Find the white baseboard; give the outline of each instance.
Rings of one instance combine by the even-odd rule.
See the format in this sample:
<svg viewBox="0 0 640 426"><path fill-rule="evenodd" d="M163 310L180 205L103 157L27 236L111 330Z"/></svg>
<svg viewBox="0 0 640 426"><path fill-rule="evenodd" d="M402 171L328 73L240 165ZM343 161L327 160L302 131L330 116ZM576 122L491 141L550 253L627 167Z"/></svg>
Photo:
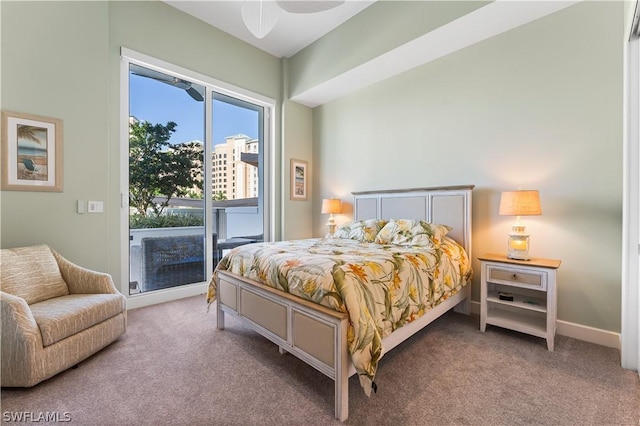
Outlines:
<svg viewBox="0 0 640 426"><path fill-rule="evenodd" d="M556 330L557 334L596 344L621 350L621 342L620 333L613 332L582 325L560 320L556 320ZM478 315L480 315L480 303L476 301L471 301L471 313Z"/></svg>
<svg viewBox="0 0 640 426"><path fill-rule="evenodd" d="M621 341L620 334L604 330L565 321L557 320L557 334L600 345L621 350ZM203 295L203 306L204 304L204 295L207 291L208 287L208 283L201 283L192 285L174 288L147 294L132 295L127 298L127 310L167 302L178 299L199 295ZM471 313L475 315L480 315L480 303L476 301L471 301Z"/></svg>
<svg viewBox="0 0 640 426"><path fill-rule="evenodd" d="M472 300L471 303L471 314L478 315L480 315L480 303Z"/></svg>
<svg viewBox="0 0 640 426"><path fill-rule="evenodd" d="M206 308L204 298L208 288L208 283L200 283L191 285L177 287L149 293L145 293L128 296L126 302L127 310L134 309L179 299L193 296L202 295L203 299L203 308Z"/></svg>
<svg viewBox="0 0 640 426"><path fill-rule="evenodd" d="M557 334L585 341L620 350L621 348L621 338L619 333L604 330L582 325L560 320L556 320Z"/></svg>

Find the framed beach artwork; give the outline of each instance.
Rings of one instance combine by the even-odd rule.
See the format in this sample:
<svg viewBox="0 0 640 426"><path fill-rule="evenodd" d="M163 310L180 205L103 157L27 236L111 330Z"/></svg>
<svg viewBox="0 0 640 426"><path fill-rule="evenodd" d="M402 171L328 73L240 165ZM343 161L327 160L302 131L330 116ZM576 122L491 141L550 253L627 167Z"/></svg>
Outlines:
<svg viewBox="0 0 640 426"><path fill-rule="evenodd" d="M305 161L292 159L290 160L291 170L291 181L290 200L307 200L308 196L308 163Z"/></svg>
<svg viewBox="0 0 640 426"><path fill-rule="evenodd" d="M2 110L1 114L2 124L2 165L1 186L2 190L33 191L46 191L61 192L63 172L62 165L62 143L63 125L62 120Z"/></svg>

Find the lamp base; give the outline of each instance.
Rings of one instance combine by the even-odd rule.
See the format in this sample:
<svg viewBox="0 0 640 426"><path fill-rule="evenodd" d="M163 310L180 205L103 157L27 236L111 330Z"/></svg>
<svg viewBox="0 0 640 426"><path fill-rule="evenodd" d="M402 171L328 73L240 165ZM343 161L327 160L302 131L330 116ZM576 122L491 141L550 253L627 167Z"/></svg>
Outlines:
<svg viewBox="0 0 640 426"><path fill-rule="evenodd" d="M531 257L527 254L529 253L508 253L507 256L508 258L516 260L521 260L526 261L531 260Z"/></svg>
<svg viewBox="0 0 640 426"><path fill-rule="evenodd" d="M529 254L529 235L522 233L522 230L518 230L521 232L513 232L508 235L508 248L507 257L511 259L522 260L530 260L531 256Z"/></svg>
<svg viewBox="0 0 640 426"><path fill-rule="evenodd" d="M335 222L335 217L334 219L333 214L330 214L327 224L329 235L333 236L334 232L335 233L337 226Z"/></svg>

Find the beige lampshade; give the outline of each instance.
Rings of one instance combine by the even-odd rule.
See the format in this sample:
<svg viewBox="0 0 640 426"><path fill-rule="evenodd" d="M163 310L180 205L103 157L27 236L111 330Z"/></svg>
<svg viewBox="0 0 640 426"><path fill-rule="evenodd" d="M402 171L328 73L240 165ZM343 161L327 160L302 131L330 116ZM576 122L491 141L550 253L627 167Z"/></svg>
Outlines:
<svg viewBox="0 0 640 426"><path fill-rule="evenodd" d="M321 213L324 214L336 214L341 213L342 205L342 203L340 199L323 199L322 204L322 209Z"/></svg>
<svg viewBox="0 0 640 426"><path fill-rule="evenodd" d="M524 216L531 215L542 215L538 190L518 190L516 191L510 191L502 192L500 202L499 215Z"/></svg>

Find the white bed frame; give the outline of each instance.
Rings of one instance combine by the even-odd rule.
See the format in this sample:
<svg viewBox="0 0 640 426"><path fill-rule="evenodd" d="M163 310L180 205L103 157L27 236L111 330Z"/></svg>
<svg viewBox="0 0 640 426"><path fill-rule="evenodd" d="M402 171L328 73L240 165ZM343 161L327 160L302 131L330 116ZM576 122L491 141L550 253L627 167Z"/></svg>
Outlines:
<svg viewBox="0 0 640 426"><path fill-rule="evenodd" d="M279 346L281 354L288 351L335 381L335 417L344 422L348 416L348 378L356 372L348 355L347 338L348 315L302 299L226 271L219 271L217 285L217 329L224 329L225 312L230 314ZM471 259L471 195L474 185L383 191L354 192L354 220L377 218L420 219L435 223L450 225L454 229L448 234L463 246ZM467 315L470 311L470 282L462 291L437 306L415 321L397 330L382 340L383 355L452 308Z"/></svg>

